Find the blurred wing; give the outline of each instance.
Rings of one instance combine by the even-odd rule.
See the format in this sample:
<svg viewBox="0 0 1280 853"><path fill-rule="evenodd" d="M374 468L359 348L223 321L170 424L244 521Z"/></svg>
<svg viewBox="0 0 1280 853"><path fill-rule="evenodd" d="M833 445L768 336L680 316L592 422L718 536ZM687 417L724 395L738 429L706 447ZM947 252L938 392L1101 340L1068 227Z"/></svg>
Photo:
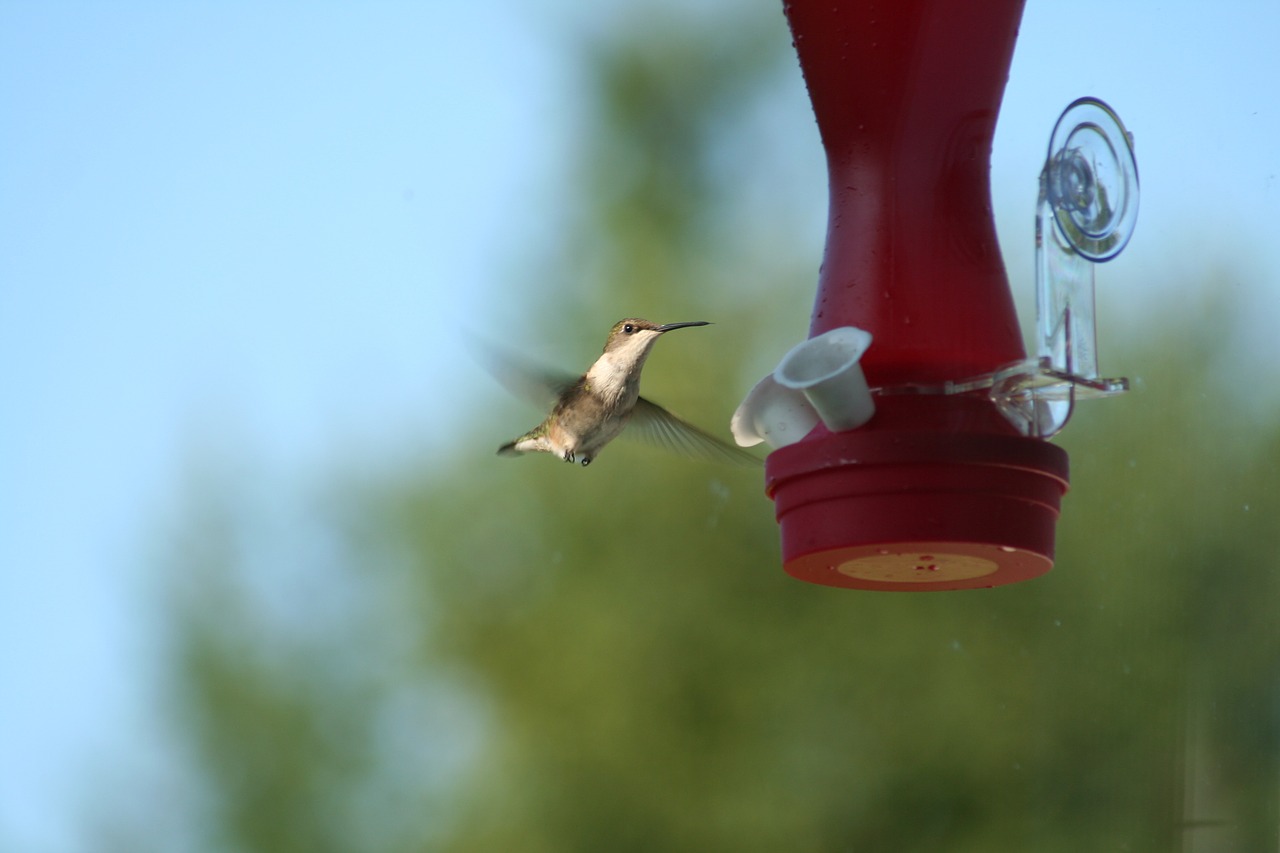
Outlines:
<svg viewBox="0 0 1280 853"><path fill-rule="evenodd" d="M758 466L763 463L759 458L741 449L729 445L679 418L660 406L642 397L638 400L626 430L621 434L625 437L637 439L683 455L737 465Z"/></svg>
<svg viewBox="0 0 1280 853"><path fill-rule="evenodd" d="M564 392L575 384L579 377L571 374L541 365L508 350L486 342L473 341L478 360L497 381L513 395L529 402L540 409L549 410Z"/></svg>

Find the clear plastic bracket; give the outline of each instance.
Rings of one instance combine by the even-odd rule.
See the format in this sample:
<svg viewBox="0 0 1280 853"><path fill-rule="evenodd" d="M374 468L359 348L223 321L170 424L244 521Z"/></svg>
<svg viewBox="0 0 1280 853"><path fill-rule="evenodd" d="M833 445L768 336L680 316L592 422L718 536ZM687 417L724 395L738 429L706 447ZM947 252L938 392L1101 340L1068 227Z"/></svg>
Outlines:
<svg viewBox="0 0 1280 853"><path fill-rule="evenodd" d="M993 373L932 385L909 385L872 389L876 394L940 394L985 393L1024 435L1049 439L1068 422L1076 400L1117 395L1128 389L1128 379L1099 376L1095 311L1095 266L1120 254L1133 233L1138 211L1139 185L1132 137L1113 110L1097 98L1081 98L1069 105L1055 124L1041 176L1036 221L1037 357L1005 367Z"/></svg>

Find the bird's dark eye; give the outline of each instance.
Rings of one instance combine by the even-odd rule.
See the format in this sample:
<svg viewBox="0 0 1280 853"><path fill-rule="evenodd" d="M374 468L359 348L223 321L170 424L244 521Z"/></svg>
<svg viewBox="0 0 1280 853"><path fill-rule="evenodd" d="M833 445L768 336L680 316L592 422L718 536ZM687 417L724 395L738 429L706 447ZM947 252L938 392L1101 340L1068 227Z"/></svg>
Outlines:
<svg viewBox="0 0 1280 853"><path fill-rule="evenodd" d="M625 333L630 334L634 333L635 329L633 325L628 323L624 325L623 330Z"/></svg>

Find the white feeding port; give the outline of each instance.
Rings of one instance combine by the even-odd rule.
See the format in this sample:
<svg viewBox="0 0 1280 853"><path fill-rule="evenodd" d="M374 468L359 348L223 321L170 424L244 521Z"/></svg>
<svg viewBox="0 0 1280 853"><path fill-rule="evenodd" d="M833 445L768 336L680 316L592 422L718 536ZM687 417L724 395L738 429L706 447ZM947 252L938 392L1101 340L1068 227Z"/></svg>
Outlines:
<svg viewBox="0 0 1280 853"><path fill-rule="evenodd" d="M750 447L765 441L774 449L801 441L820 421L832 432L846 431L865 424L874 415L874 404L859 361L872 342L871 333L852 327L840 327L803 342L789 351L772 374L765 377L755 386L735 412L731 421L731 430L738 445Z"/></svg>
<svg viewBox="0 0 1280 853"><path fill-rule="evenodd" d="M875 413L874 403L859 361L872 342L871 334L863 330L847 326L833 329L798 345L785 356L774 371L774 377L781 386L803 393L826 427L833 432L850 430L865 424Z"/></svg>
<svg viewBox="0 0 1280 853"><path fill-rule="evenodd" d="M736 442L741 446L754 446L764 442L775 449L799 442L819 423L819 416L803 394L780 385L770 373L758 382L735 412L731 420L730 428Z"/></svg>

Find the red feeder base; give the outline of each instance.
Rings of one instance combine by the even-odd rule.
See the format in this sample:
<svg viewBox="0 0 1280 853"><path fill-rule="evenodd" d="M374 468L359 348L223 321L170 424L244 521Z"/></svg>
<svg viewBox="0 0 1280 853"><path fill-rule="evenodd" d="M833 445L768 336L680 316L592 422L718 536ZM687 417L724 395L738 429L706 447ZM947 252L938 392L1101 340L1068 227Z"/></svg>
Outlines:
<svg viewBox="0 0 1280 853"><path fill-rule="evenodd" d="M775 502L786 572L797 578L823 585L885 591L914 591L986 588L1028 579L1045 573L1053 566L1055 529L1062 497L1068 487L1068 457L1063 449L1043 441L1006 434L856 430L805 441L775 451L766 462L767 491Z"/></svg>

